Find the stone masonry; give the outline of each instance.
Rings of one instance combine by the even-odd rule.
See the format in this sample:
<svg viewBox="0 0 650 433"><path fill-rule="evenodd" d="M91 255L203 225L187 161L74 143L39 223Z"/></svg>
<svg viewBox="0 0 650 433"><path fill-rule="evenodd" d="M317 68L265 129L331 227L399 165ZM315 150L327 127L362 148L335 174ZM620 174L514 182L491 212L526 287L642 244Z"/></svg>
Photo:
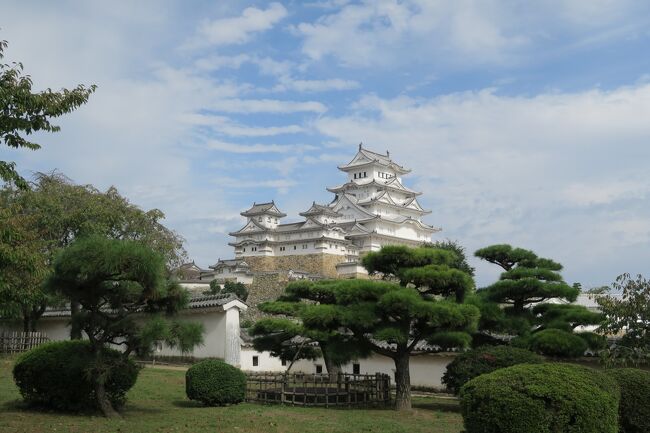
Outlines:
<svg viewBox="0 0 650 433"><path fill-rule="evenodd" d="M312 274L317 274L327 278L337 278L336 265L346 260L345 256L330 254L308 254L306 255L294 255L267 257L259 257L249 256L244 259L254 273L269 271L303 271Z"/></svg>

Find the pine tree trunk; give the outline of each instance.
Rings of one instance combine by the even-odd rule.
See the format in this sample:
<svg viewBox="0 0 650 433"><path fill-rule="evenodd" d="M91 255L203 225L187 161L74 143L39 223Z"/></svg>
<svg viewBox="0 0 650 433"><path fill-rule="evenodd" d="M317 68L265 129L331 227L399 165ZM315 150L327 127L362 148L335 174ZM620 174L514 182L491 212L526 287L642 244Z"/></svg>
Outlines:
<svg viewBox="0 0 650 433"><path fill-rule="evenodd" d="M107 367L104 365L102 353L103 345L96 341L92 341L93 346L95 369L92 376L94 382L95 396L97 404L99 408L106 418L112 418L119 417L118 413L113 407L109 399L105 389L106 373L104 370Z"/></svg>
<svg viewBox="0 0 650 433"><path fill-rule="evenodd" d="M410 367L409 364L410 359L410 355L407 351L407 353L398 354L394 359L396 369L395 373L396 391L396 410L400 411L412 409L411 400Z"/></svg>
<svg viewBox="0 0 650 433"><path fill-rule="evenodd" d="M328 352L327 348L321 345L321 350L323 358L328 375L332 378L336 378L341 369L339 364L333 361L331 357Z"/></svg>
<svg viewBox="0 0 650 433"><path fill-rule="evenodd" d="M120 417L118 413L113 407L111 403L106 394L104 381L102 378L95 376L95 388L96 400L99 407L104 416L108 418L113 418Z"/></svg>
<svg viewBox="0 0 650 433"><path fill-rule="evenodd" d="M23 330L24 332L28 332L30 331L29 327L30 323L29 315L27 313L23 312Z"/></svg>
<svg viewBox="0 0 650 433"><path fill-rule="evenodd" d="M78 340L82 339L82 330L75 320L72 320L71 328L70 333L70 338L73 340ZM71 315L73 319L75 314L79 312L80 306L78 302L73 301L71 304Z"/></svg>

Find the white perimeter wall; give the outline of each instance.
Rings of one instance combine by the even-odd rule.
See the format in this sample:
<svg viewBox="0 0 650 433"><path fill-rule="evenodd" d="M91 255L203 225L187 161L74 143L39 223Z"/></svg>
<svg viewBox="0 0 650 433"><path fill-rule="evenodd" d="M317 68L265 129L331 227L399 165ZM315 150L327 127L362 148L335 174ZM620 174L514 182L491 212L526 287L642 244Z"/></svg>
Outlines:
<svg viewBox="0 0 650 433"><path fill-rule="evenodd" d="M444 389L441 379L446 370L446 366L455 358L455 354L428 354L412 356L410 360L411 385L435 388L440 390ZM258 352L249 348L243 348L241 352L241 369L247 371L259 371L280 372L285 371L287 367L282 365L280 360L271 356L269 352ZM360 374L366 374L385 373L394 378L395 368L393 359L374 354L368 358L352 362L343 366L343 371L353 374L353 363L360 363ZM293 372L316 373L316 365L323 365L323 372L327 372L322 358L313 361L307 360L299 360L292 367ZM253 356L258 356L259 363L257 367L253 367Z"/></svg>
<svg viewBox="0 0 650 433"><path fill-rule="evenodd" d="M223 311L204 311L191 314L181 314L176 319L181 321L202 323L204 328L204 344L194 349L192 352L184 354L186 356L191 356L199 358L206 357L215 357L225 359L226 333L226 321L227 313ZM183 356L179 349L173 349L163 345L162 350L155 354L165 356Z"/></svg>
<svg viewBox="0 0 650 433"><path fill-rule="evenodd" d="M196 348L192 352L184 355L200 358L211 357L223 359L230 364L239 366L240 361L239 312L238 308L230 308L225 311L219 309L209 310L194 310L190 312L182 313L175 318L180 321L197 322L202 323L204 327L204 344ZM45 332L50 341L59 341L68 340L70 336L70 317L44 317L37 322L37 331ZM181 352L177 349L173 349L163 345L162 349L155 354L163 356L182 356ZM22 331L22 325L17 323L0 323L0 330L15 331Z"/></svg>

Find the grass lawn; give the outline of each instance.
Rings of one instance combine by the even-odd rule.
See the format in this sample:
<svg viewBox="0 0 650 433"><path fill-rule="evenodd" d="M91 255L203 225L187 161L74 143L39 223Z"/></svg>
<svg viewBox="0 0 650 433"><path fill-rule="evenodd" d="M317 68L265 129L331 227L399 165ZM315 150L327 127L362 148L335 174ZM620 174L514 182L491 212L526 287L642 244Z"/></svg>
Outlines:
<svg viewBox="0 0 650 433"><path fill-rule="evenodd" d="M462 420L453 401L424 397L414 398L415 409L408 413L399 413L391 410L321 409L258 405L246 403L234 406L217 408L206 408L187 400L184 390L184 371L146 368L142 370L135 386L129 393L129 400L124 410L122 419L110 420L99 416L77 415L66 415L50 412L39 412L24 408L11 376L12 359L0 358L0 432L28 432L32 433L59 432L101 433L106 432L194 432L198 433L247 432L281 433L324 432L378 432L385 433L398 432L457 433L462 430Z"/></svg>

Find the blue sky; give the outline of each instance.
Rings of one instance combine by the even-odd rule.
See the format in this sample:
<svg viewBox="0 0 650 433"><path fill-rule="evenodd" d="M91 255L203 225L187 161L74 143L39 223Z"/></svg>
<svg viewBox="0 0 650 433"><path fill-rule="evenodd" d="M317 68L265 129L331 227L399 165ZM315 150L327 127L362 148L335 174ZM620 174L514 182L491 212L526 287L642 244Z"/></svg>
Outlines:
<svg viewBox="0 0 650 433"><path fill-rule="evenodd" d="M246 2L233 1L47 2L8 0L0 11L0 39L8 40L7 60L22 61L38 88L71 87L79 83L99 85L88 104L60 121L62 132L36 137L44 148L36 152L0 149L0 159L17 161L23 174L58 169L79 183L91 183L103 189L113 184L139 206L164 210L167 224L185 237L188 254L203 267L232 255L227 233L243 225L239 212L255 201L275 200L291 221L313 201L328 202L332 196L324 188L343 181L335 165L349 161L360 141L375 151L390 150L396 161L414 170L405 183L424 192L420 203L433 212L425 221L444 230L438 238L456 239L470 251L489 244L505 242L531 249L565 264L565 280L591 286L610 283L620 272L647 273L650 256L650 120L650 2L609 0L542 0L535 2L478 0ZM495 268L475 261L479 286L490 283L499 275Z"/></svg>

